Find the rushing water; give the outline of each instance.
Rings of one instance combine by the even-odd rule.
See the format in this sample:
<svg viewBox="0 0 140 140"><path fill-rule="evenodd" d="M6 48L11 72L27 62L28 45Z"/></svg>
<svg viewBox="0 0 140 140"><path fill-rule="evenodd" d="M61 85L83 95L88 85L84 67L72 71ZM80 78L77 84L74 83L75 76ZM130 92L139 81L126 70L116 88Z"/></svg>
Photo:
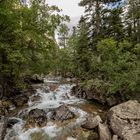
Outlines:
<svg viewBox="0 0 140 140"><path fill-rule="evenodd" d="M77 116L75 120L66 121L66 124L62 123L55 122L50 119L49 118L49 114L47 115L48 119L47 124L45 127L41 128L37 127L31 128L25 128L25 124L26 122L20 118L15 118L19 120L18 123L13 126L12 129L9 129L5 138L5 140L77 140L77 134L81 134L82 128L81 130L80 126L85 120L89 113L95 113L100 109L96 108L93 104L86 103L86 101L82 99L79 99L74 96L73 97L70 93L71 89L74 85L75 84L60 84L58 79L53 80L51 79L47 80L46 78L45 83L46 84L38 85L36 94L33 94L30 98L30 99L28 103L28 107L23 110L19 111L19 116L23 116L21 115L25 113L23 112L28 112L31 110L36 108L45 110L50 108L54 109L64 104L68 106L71 112L72 111ZM36 96L38 100L33 100ZM54 87L53 88L53 89L50 88Z"/></svg>

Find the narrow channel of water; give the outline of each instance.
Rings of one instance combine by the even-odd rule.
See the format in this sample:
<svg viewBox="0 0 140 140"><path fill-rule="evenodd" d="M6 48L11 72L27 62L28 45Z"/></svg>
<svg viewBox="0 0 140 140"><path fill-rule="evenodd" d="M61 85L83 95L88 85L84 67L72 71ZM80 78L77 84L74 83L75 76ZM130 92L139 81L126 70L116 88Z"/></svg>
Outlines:
<svg viewBox="0 0 140 140"><path fill-rule="evenodd" d="M98 107L92 103L90 103L84 100L71 95L71 90L74 85L75 84L63 84L59 83L59 80L46 79L44 84L38 85L36 85L36 94L33 94L30 98L29 102L28 103L28 107L23 110L22 109L19 113L19 118L15 118L19 120L12 128L13 129L9 129L5 138L5 140L78 140L82 139L82 133L84 136L84 130L80 127L85 120L88 116L88 115L93 113L95 114L102 111L100 107ZM44 127L40 128L36 126L33 128L28 127L28 128L25 127L26 121L22 119L21 115L22 116L33 109L37 109L36 108L45 110L49 109L53 109L57 108L62 105L67 105L70 111L74 113L76 115L75 119L69 120L62 122L57 122L50 119L49 114L48 112L47 117L47 125Z"/></svg>

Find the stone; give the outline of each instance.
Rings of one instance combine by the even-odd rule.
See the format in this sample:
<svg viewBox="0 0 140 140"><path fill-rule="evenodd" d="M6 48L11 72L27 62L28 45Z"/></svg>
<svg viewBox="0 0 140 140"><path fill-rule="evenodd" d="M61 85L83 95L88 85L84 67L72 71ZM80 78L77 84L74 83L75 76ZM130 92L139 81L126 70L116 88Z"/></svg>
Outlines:
<svg viewBox="0 0 140 140"><path fill-rule="evenodd" d="M4 99L0 101L0 115L4 116L9 114L9 110L11 105L13 105L12 101L9 99Z"/></svg>
<svg viewBox="0 0 140 140"><path fill-rule="evenodd" d="M100 94L100 92L95 89L91 89L89 90L79 85L77 85L73 87L72 90L72 94L79 98L81 98L91 100L95 100L103 104L107 103L106 102L106 96L105 98L104 94Z"/></svg>
<svg viewBox="0 0 140 140"><path fill-rule="evenodd" d="M72 119L75 117L75 114L69 110L69 108L65 105L63 105L57 108L53 111L52 119L56 120L61 121Z"/></svg>
<svg viewBox="0 0 140 140"><path fill-rule="evenodd" d="M117 135L113 135L113 136L112 140L119 140Z"/></svg>
<svg viewBox="0 0 140 140"><path fill-rule="evenodd" d="M37 74L32 75L34 76L27 75L24 79L25 82L28 83L32 83L37 84L44 83L43 77Z"/></svg>
<svg viewBox="0 0 140 140"><path fill-rule="evenodd" d="M1 116L0 117L0 140L3 140L5 136L7 127L7 119L5 117Z"/></svg>
<svg viewBox="0 0 140 140"><path fill-rule="evenodd" d="M33 126L31 125L35 125L35 124L41 127L45 126L47 122L47 118L46 113L44 110L40 109L36 109L38 108L31 110L28 115L28 119L27 124Z"/></svg>
<svg viewBox="0 0 140 140"><path fill-rule="evenodd" d="M90 134L87 139L88 140L99 140L99 136L97 132L90 132Z"/></svg>
<svg viewBox="0 0 140 140"><path fill-rule="evenodd" d="M100 88L100 90L96 88L93 87L88 89L88 88L83 86L79 84L79 86L77 83L77 85L73 87L71 91L72 91L72 95L75 95L76 97L85 99L90 100L94 100L102 104L106 104L110 106L113 106L123 101L120 99L123 97L119 96L117 95L119 94L114 94L111 96L107 97L105 92L102 88L102 91Z"/></svg>
<svg viewBox="0 0 140 140"><path fill-rule="evenodd" d="M15 118L9 118L7 123L7 127L10 128L14 125L19 122L19 120Z"/></svg>
<svg viewBox="0 0 140 140"><path fill-rule="evenodd" d="M98 128L100 140L111 140L111 133L107 124L102 124L100 122Z"/></svg>
<svg viewBox="0 0 140 140"><path fill-rule="evenodd" d="M38 74L34 74L31 78L31 82L34 83L38 84L39 83L43 83L44 82L43 78L39 75Z"/></svg>
<svg viewBox="0 0 140 140"><path fill-rule="evenodd" d="M22 95L19 95L14 98L13 99L14 104L19 107L25 105L28 101L29 99L30 98L25 95L21 94Z"/></svg>
<svg viewBox="0 0 140 140"><path fill-rule="evenodd" d="M113 107L109 110L108 115L108 122L110 125L110 127L115 135L118 135L121 139L130 140L139 140L140 138L140 104L135 100L131 100L126 102Z"/></svg>
<svg viewBox="0 0 140 140"><path fill-rule="evenodd" d="M111 96L106 99L107 103L109 106L113 106L119 103L120 99L120 97L118 96L113 95L115 96Z"/></svg>
<svg viewBox="0 0 140 140"><path fill-rule="evenodd" d="M90 129L88 130L96 128L99 124L99 123L103 122L102 121L99 115L95 116L96 117L89 116L81 127L86 129Z"/></svg>

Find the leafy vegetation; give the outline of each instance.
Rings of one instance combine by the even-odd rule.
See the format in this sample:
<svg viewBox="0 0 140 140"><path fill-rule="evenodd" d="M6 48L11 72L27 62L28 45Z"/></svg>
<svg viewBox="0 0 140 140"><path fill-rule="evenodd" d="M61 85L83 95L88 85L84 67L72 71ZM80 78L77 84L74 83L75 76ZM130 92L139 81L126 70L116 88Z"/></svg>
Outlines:
<svg viewBox="0 0 140 140"><path fill-rule="evenodd" d="M54 54L56 54L58 48L54 37L56 28L58 27L61 22L68 18L65 16L60 16L59 14L55 14L55 12L59 13L61 11L55 6L50 7L44 2L46 1L34 0L28 5L25 5L18 0L4 0L0 2L0 85L1 97L6 94L10 93L10 89L14 87L22 87L22 78L26 75L37 73L43 73L48 72L53 68L52 64L54 60Z"/></svg>
<svg viewBox="0 0 140 140"><path fill-rule="evenodd" d="M138 93L140 92L140 37L140 6L138 0L130 0L126 1L116 0L82 0L78 5L85 7L85 13L81 18L77 27L73 27L73 31L69 35L69 30L64 21L68 20L68 17L59 15L60 10L55 6L48 6L44 1L34 0L28 5L23 4L18 0L1 0L0 3L0 74L0 85L1 97L9 93L12 87L22 87L22 83L23 77L37 73L42 74L42 73L46 74L51 73L56 75L69 76L73 76L80 80L88 89L96 88L102 94L109 96L116 94L124 96L133 92ZM55 31L58 30L59 43L56 42L55 37Z"/></svg>
<svg viewBox="0 0 140 140"><path fill-rule="evenodd" d="M100 93L106 96L112 96L118 94L121 98L125 97L129 94L134 93L140 93L140 64L139 60L140 54L139 50L140 42L139 38L140 20L140 13L138 9L140 8L137 0L119 1L114 1L82 0L79 5L85 7L85 14L80 19L78 27L73 29L75 29L70 37L69 41L67 45L67 49L72 50L70 55L66 57L74 56L68 62L72 64L69 70L80 80L87 89L97 89L99 93ZM70 69L73 68L73 70Z"/></svg>

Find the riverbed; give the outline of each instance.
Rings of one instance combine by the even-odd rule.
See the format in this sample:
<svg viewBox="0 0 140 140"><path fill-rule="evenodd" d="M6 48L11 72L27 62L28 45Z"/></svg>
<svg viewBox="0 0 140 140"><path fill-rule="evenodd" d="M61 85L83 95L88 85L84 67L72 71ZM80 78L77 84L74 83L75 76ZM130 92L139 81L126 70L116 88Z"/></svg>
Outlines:
<svg viewBox="0 0 140 140"><path fill-rule="evenodd" d="M6 136L4 140L88 140L92 132L93 131L87 130L86 130L80 126L86 121L86 119L90 116L98 115L102 116L105 112L105 108L97 103L95 103L92 101L87 101L83 99L80 99L72 95L71 92L72 87L75 86L74 82L69 82L69 80L66 80L62 82L60 78L47 78L49 79L45 79L43 84L33 85L33 86L36 90L36 92L29 97L28 105L24 108L19 111L17 116L16 117L14 116L10 118L18 120L17 123L12 126L12 128L8 129L7 132ZM72 119L69 119L64 121L60 121L52 120L50 116L50 113L47 113L47 123L46 125L42 127L34 126L26 126L26 122L27 120L22 116L26 116L31 110L38 108L37 109L45 110L46 111L47 109L52 110L56 109L64 105L68 107L68 109L76 116Z"/></svg>

